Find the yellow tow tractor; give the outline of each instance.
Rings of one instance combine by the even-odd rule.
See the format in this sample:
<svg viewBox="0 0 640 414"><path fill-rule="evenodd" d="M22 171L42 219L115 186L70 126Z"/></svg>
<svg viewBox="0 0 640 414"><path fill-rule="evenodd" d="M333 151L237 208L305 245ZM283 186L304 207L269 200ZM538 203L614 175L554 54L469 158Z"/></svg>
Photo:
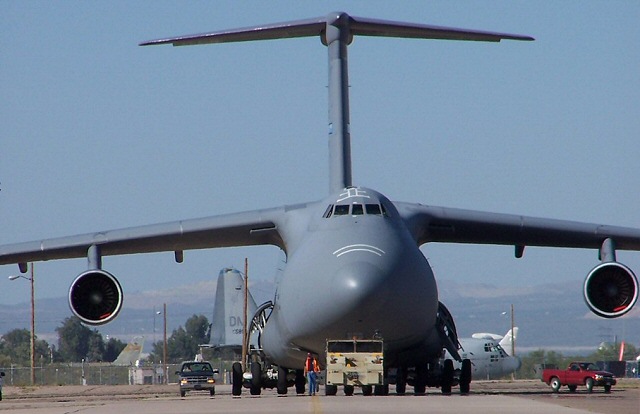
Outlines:
<svg viewBox="0 0 640 414"><path fill-rule="evenodd" d="M348 396L353 395L354 387L361 387L363 395L372 395L374 385L377 391L384 387L384 371L383 340L349 339L351 340L327 340L326 347L326 368L325 391L326 395L335 395L339 385L344 385L344 394Z"/></svg>

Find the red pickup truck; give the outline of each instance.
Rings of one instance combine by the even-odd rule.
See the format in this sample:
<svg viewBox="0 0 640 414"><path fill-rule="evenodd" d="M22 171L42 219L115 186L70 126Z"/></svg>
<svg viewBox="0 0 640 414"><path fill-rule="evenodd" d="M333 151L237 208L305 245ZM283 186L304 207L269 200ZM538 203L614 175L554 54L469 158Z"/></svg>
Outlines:
<svg viewBox="0 0 640 414"><path fill-rule="evenodd" d="M550 369L544 369L542 373L542 381L551 386L553 392L558 392L562 385L567 385L570 392L575 392L578 385L583 385L587 387L587 392L591 393L594 386L603 386L605 393L609 393L612 386L616 384L616 378L612 373L605 371L601 371L595 364L588 362L571 362L566 370Z"/></svg>

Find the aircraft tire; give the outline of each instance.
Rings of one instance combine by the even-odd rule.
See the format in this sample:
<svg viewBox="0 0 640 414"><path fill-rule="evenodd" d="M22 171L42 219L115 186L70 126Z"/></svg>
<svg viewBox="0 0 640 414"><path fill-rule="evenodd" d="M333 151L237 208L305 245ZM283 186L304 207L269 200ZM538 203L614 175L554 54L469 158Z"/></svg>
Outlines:
<svg viewBox="0 0 640 414"><path fill-rule="evenodd" d="M375 385L374 388L374 395L379 396L385 396L389 394L389 386L388 384L384 384L382 385Z"/></svg>
<svg viewBox="0 0 640 414"><path fill-rule="evenodd" d="M240 396L242 391L242 366L239 362L235 362L232 366L232 396Z"/></svg>
<svg viewBox="0 0 640 414"><path fill-rule="evenodd" d="M373 387L370 385L363 385L362 388L362 392L363 396L369 396L373 394Z"/></svg>
<svg viewBox="0 0 640 414"><path fill-rule="evenodd" d="M279 395L286 395L288 390L287 383L287 377L288 369L282 367L278 367L277 393Z"/></svg>
<svg viewBox="0 0 640 414"><path fill-rule="evenodd" d="M444 362L444 366L442 376L441 387L441 391L443 395L450 395L453 381L454 368L453 367L453 361L450 359L446 359Z"/></svg>
<svg viewBox="0 0 640 414"><path fill-rule="evenodd" d="M306 380L304 375L304 371L301 369L297 369L296 371L295 384L296 390L296 394L301 395L305 393L305 388Z"/></svg>
<svg viewBox="0 0 640 414"><path fill-rule="evenodd" d="M397 368L396 387L396 394L399 395L405 395L406 391L406 373L405 369L401 368Z"/></svg>
<svg viewBox="0 0 640 414"><path fill-rule="evenodd" d="M262 368L260 363L254 360L251 364L251 369L252 377L250 389L250 395L261 395L262 377Z"/></svg>
<svg viewBox="0 0 640 414"><path fill-rule="evenodd" d="M428 368L426 364L422 364L415 367L416 376L414 382L414 395L424 395L426 391L426 382L427 378Z"/></svg>
<svg viewBox="0 0 640 414"><path fill-rule="evenodd" d="M470 389L470 385L472 378L471 361L468 359L464 359L462 362L461 374L459 388L460 386L460 394L465 395L469 393Z"/></svg>
<svg viewBox="0 0 640 414"><path fill-rule="evenodd" d="M354 386L350 385L344 385L344 394L347 396L352 396L354 392Z"/></svg>

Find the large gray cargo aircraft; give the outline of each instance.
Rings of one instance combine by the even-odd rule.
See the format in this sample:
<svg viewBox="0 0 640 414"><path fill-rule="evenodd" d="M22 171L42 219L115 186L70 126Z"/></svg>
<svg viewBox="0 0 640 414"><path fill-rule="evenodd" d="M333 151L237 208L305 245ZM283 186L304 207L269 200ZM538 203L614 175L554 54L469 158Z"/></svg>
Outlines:
<svg viewBox="0 0 640 414"><path fill-rule="evenodd" d="M329 195L317 201L223 215L0 246L0 264L18 263L24 273L30 261L88 257L88 269L75 279L69 291L70 308L85 323L98 326L115 318L122 305L122 289L114 276L102 269L102 256L167 251L175 252L176 261L182 262L184 250L273 244L284 251L287 260L273 300L261 328L263 359L255 362L259 368L272 364L278 366L278 392L287 393L287 369L301 368L308 352L323 356L326 338L384 337L386 368L415 369L414 392L421 393L432 384L450 390L451 364L437 364L444 348L457 360L459 346L453 318L439 299L433 271L418 247L428 242L514 245L515 257L522 257L526 245L597 249L601 262L588 273L583 288L586 304L595 314L609 319L628 313L638 298L638 283L633 271L616 261L616 250L640 250L640 229L430 206L417 203L392 201L374 189L353 185L351 167L347 50L355 35L469 41L534 40L526 36L361 18L337 12L318 18L154 40L140 45L172 44L178 46L311 36L318 36L328 50L329 70ZM266 385L262 377L253 376L253 392ZM470 383L470 363L466 360L465 387Z"/></svg>

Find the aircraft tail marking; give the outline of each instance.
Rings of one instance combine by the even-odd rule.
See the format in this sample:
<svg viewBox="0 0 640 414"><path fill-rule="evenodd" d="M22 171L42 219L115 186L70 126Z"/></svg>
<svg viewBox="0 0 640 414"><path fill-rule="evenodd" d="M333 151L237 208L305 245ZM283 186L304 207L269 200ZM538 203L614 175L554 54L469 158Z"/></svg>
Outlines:
<svg viewBox="0 0 640 414"><path fill-rule="evenodd" d="M225 268L220 271L218 278L210 338L210 344L212 347L233 346L242 346L243 333L244 327L244 279L242 275L238 270L231 268ZM249 291L248 296L247 314L249 319L254 314L257 308L255 301Z"/></svg>

